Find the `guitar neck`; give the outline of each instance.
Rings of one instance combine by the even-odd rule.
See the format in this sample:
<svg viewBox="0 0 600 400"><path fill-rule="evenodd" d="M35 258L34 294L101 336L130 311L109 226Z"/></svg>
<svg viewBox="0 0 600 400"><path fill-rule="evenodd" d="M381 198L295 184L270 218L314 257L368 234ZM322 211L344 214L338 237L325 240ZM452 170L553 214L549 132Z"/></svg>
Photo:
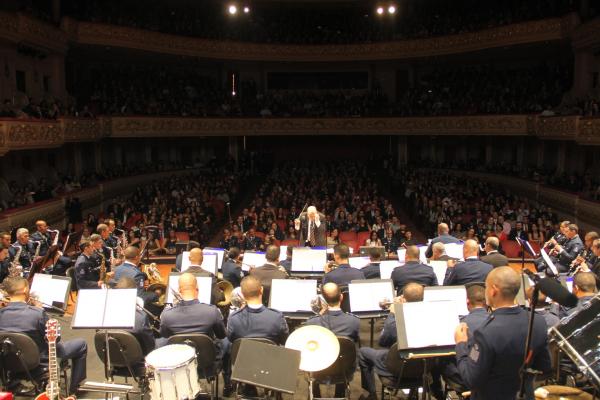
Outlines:
<svg viewBox="0 0 600 400"><path fill-rule="evenodd" d="M59 389L59 376L57 359L56 354L56 342L49 342L49 380L47 389L46 393L50 400L58 399Z"/></svg>

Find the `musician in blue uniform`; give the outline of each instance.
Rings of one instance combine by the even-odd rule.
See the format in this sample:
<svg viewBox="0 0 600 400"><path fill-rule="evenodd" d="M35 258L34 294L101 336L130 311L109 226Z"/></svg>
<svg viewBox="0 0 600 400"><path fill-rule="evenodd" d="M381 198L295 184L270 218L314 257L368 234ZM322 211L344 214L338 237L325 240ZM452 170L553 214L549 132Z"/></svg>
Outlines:
<svg viewBox="0 0 600 400"><path fill-rule="evenodd" d="M597 294L598 290L596 283L596 276L591 272L578 272L574 277L573 282L572 293L577 297L578 301L577 305L572 308L561 307L560 312L560 317L562 318L572 314L578 311Z"/></svg>
<svg viewBox="0 0 600 400"><path fill-rule="evenodd" d="M5 248L3 243L0 242L0 283L8 276L10 265L10 261L8 253L8 248Z"/></svg>
<svg viewBox="0 0 600 400"><path fill-rule="evenodd" d="M369 264L361 269L366 279L381 279L380 272L381 254L378 249L374 248L369 250Z"/></svg>
<svg viewBox="0 0 600 400"><path fill-rule="evenodd" d="M75 264L75 276L78 289L94 289L101 288L104 282L100 280L100 265L94 255L94 248L89 240L80 244L81 253L78 257Z"/></svg>
<svg viewBox="0 0 600 400"><path fill-rule="evenodd" d="M239 287L244 274L241 263L238 260L240 254L240 250L236 247L231 247L227 255L227 259L223 262L222 269L223 279L230 282L234 288Z"/></svg>
<svg viewBox="0 0 600 400"><path fill-rule="evenodd" d="M347 337L359 344L359 338L360 322L359 318L351 314L345 313L341 308L341 303L343 299L343 295L338 286L334 283L327 283L322 288L322 297L326 301L319 315L311 318L306 322L306 325L316 325L324 327L330 330L338 337ZM345 388L343 384L337 384L335 388L335 398L341 398L345 396ZM321 397L320 388L317 383L313 388L314 397Z"/></svg>
<svg viewBox="0 0 600 400"><path fill-rule="evenodd" d="M52 239L51 235L48 231L48 227L45 221L41 220L37 220L36 225L37 231L31 235L31 240L39 243L40 249L38 255L42 257L46 255L49 248L52 244ZM56 234L60 234L58 231Z"/></svg>
<svg viewBox="0 0 600 400"><path fill-rule="evenodd" d="M45 327L48 317L44 310L27 304L29 297L29 286L26 279L18 277L6 279L4 283L5 290L10 297L10 303L5 307L0 309L0 326L3 331L10 332L23 333L33 339L39 349L41 365L31 374L35 376L48 364L48 346L45 336ZM72 373L68 390L69 394L75 394L79 385L86 379L86 365L87 345L83 339L76 338L68 341L59 341L56 345L57 356L62 359L69 359L72 363Z"/></svg>
<svg viewBox="0 0 600 400"><path fill-rule="evenodd" d="M293 250L293 246L287 246L286 251L286 259L282 260L280 264L286 271L289 275L291 273L292 261Z"/></svg>
<svg viewBox="0 0 600 400"><path fill-rule="evenodd" d="M483 262L478 259L479 250L479 246L475 240L466 240L463 246L463 256L465 261L456 263L455 261L449 260L443 285L463 285L471 283L485 282L487 276L493 268L492 265Z"/></svg>
<svg viewBox="0 0 600 400"><path fill-rule="evenodd" d="M227 336L230 342L246 337L265 338L269 339L278 344L283 345L289 333L289 328L281 312L264 306L262 300L263 292L263 288L258 279L253 276L246 276L241 283L241 291L246 303L244 307L229 316L227 328Z"/></svg>
<svg viewBox="0 0 600 400"><path fill-rule="evenodd" d="M559 226L559 231L547 242L544 245L547 249L548 254L553 262L554 264L558 261L556 257L553 256L551 250L557 245L564 245L568 239L566 235L570 222L566 220L561 222ZM534 260L534 265L535 263L537 271L542 271L546 270L547 266L543 258L541 256Z"/></svg>
<svg viewBox="0 0 600 400"><path fill-rule="evenodd" d="M514 399L518 392L520 379L519 374L523 363L528 326L528 312L515 304L515 298L520 288L520 276L509 267L498 267L487 275L485 292L487 303L492 312L482 326L475 330L471 339L469 339L469 329L466 323L460 323L455 332L457 366L461 377L467 386L471 388L471 399L476 400ZM547 329L545 321L541 319L534 319L531 345L532 357L531 368L547 373L551 368L548 346ZM532 381L528 380L528 392L532 397Z"/></svg>
<svg viewBox="0 0 600 400"><path fill-rule="evenodd" d="M368 395L361 395L361 399L377 400L376 390L375 371L378 375L391 377L393 374L389 372L386 365L386 361L390 347L397 342L397 334L394 307L390 307L390 313L384 323L384 326L379 339L379 346L384 349L377 349L366 347L361 347L359 353L359 364L361 372L361 385L363 389L367 391ZM416 302L423 301L424 289L422 285L415 283L409 283L404 288L402 296L393 300L396 302Z"/></svg>
<svg viewBox="0 0 600 400"><path fill-rule="evenodd" d="M563 245L559 244L556 244L553 250L557 255L556 257L557 261L555 265L559 272L568 272L571 264L582 251L584 249L584 245L578 234L578 226L575 224L570 224L566 232L567 241Z"/></svg>
<svg viewBox="0 0 600 400"><path fill-rule="evenodd" d="M27 277L35 255L36 245L30 240L28 228L19 228L16 233L17 241L13 243L9 249L9 257L11 262L15 260L16 256L19 255L18 263L23 267L23 276Z"/></svg>
<svg viewBox="0 0 600 400"><path fill-rule="evenodd" d="M158 300L156 293L145 291L144 283L146 276L138 267L140 260L140 251L138 247L130 246L124 250L124 262L115 268L114 273L113 282L118 282L121 278L126 277L133 279L136 284L137 294L145 303Z"/></svg>
<svg viewBox="0 0 600 400"><path fill-rule="evenodd" d="M196 277L189 273L183 273L179 278L178 284L179 293L182 299L177 305L172 308L164 310L161 315L160 333L161 337L157 341L157 347L165 345L170 337L177 334L194 333L200 333L205 334L214 339L217 350L217 358L215 367L222 362L225 385L224 390L231 392L230 378L231 374L228 357L230 344L226 337L226 331L221 313L216 306L202 303L198 299L198 289Z"/></svg>
<svg viewBox="0 0 600 400"><path fill-rule="evenodd" d="M426 251L425 255L427 258L431 258L433 254L432 247L434 244L440 242L444 244L455 243L460 243L461 241L453 236L449 234L449 226L445 223L440 223L437 229L439 235L432 239Z"/></svg>
<svg viewBox="0 0 600 400"><path fill-rule="evenodd" d="M328 264L325 268L325 274L322 281L323 285L330 282L336 283L339 286L346 286L353 280L366 279L362 271L351 267L348 260L350 255L349 247L345 244L339 244L334 247L334 262L339 266L333 270Z"/></svg>
<svg viewBox="0 0 600 400"><path fill-rule="evenodd" d="M93 243L100 242L95 245L98 252L102 252L103 256L104 256L106 261L107 271L112 271L112 267L115 267L111 264L113 261L117 263L121 260L113 260L113 258L117 256L115 253L116 243L111 240L108 226L105 224L99 224L97 227L97 235L91 235L91 239ZM95 237L99 234L99 238Z"/></svg>
<svg viewBox="0 0 600 400"><path fill-rule="evenodd" d="M404 286L409 282L418 283L424 286L437 286L438 284L437 278L432 267L419 262L420 253L419 248L413 245L407 247L405 257L405 265L397 267L392 271L391 278L394 282L394 286L398 294L400 294Z"/></svg>

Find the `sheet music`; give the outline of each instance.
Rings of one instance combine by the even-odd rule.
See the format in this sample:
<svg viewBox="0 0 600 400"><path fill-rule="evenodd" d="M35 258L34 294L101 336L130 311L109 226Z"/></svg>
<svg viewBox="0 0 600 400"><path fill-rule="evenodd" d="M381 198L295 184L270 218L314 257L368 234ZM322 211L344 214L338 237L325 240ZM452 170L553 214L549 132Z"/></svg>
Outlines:
<svg viewBox="0 0 600 400"><path fill-rule="evenodd" d="M363 268L370 263L370 258L368 257L350 257L349 260L349 264L352 268L361 269Z"/></svg>
<svg viewBox="0 0 600 400"><path fill-rule="evenodd" d="M270 295L270 307L282 312L311 311L311 301L317 296L317 280L274 279L272 281Z"/></svg>
<svg viewBox="0 0 600 400"><path fill-rule="evenodd" d="M249 266L251 265L255 267L259 267L263 266L266 262L265 253L263 252L245 252L243 256L243 261L242 270L247 272L250 268Z"/></svg>
<svg viewBox="0 0 600 400"><path fill-rule="evenodd" d="M280 252L279 261L281 261L286 260L287 256L287 245L284 245L280 246Z"/></svg>
<svg viewBox="0 0 600 400"><path fill-rule="evenodd" d="M402 248L398 248L397 252L398 260L401 264L405 263L405 259L406 249Z"/></svg>
<svg viewBox="0 0 600 400"><path fill-rule="evenodd" d="M445 249L445 253L450 257L455 258L461 260L463 260L463 250L464 244L462 243L449 243L444 245Z"/></svg>
<svg viewBox="0 0 600 400"><path fill-rule="evenodd" d="M425 254L427 250L427 246L418 246L420 254L419 258L421 263L427 263L427 258Z"/></svg>
<svg viewBox="0 0 600 400"><path fill-rule="evenodd" d="M402 328L406 341L406 347L398 340L398 345L399 349L415 349L428 347L449 346L454 346L454 332L459 323L459 319L454 304L450 301L434 301L430 302L422 302L404 303L397 306L402 307L403 319L405 324Z"/></svg>
<svg viewBox="0 0 600 400"><path fill-rule="evenodd" d="M104 315L103 327L120 328L127 328L132 329L135 324L135 318L137 294L137 289L110 289L107 291L106 304L106 311Z"/></svg>
<svg viewBox="0 0 600 400"><path fill-rule="evenodd" d="M291 271L302 272L323 272L327 259L326 249L318 249L306 247L294 247L293 252Z"/></svg>
<svg viewBox="0 0 600 400"><path fill-rule="evenodd" d="M379 304L382 300L392 301L394 297L394 291L393 284L391 280L384 281L380 280L374 280L370 282L351 283L348 285L350 300L350 308L351 312L356 312L375 311L380 312L382 310Z"/></svg>
<svg viewBox="0 0 600 400"><path fill-rule="evenodd" d="M437 287L425 287L424 294L424 302L450 301L455 305L456 315L467 315L469 312L467 306L466 286L439 286Z"/></svg>
<svg viewBox="0 0 600 400"><path fill-rule="evenodd" d="M187 251L183 251L182 254L181 272L182 272L186 271L189 267L190 266L189 253L191 252Z"/></svg>
<svg viewBox="0 0 600 400"><path fill-rule="evenodd" d="M217 274L218 253L214 253L210 252L212 253L203 253L203 261L201 265L201 268L211 273L216 276Z"/></svg>
<svg viewBox="0 0 600 400"><path fill-rule="evenodd" d="M204 277L196 276L198 287L198 298L199 302L206 304L211 304L212 284L212 277ZM179 293L179 286L178 279L181 274L177 273L171 273L169 276L166 303L173 304L174 300L173 290Z"/></svg>
<svg viewBox="0 0 600 400"><path fill-rule="evenodd" d="M95 328L103 326L104 312L104 306L106 302L107 289L80 289L78 293L76 311L72 321L72 326L78 328Z"/></svg>
<svg viewBox="0 0 600 400"><path fill-rule="evenodd" d="M430 261L429 264L433 269L437 279L439 285L443 285L444 280L447 269L447 261Z"/></svg>
<svg viewBox="0 0 600 400"><path fill-rule="evenodd" d="M385 260L380 262L380 275L381 279L390 279L392 273L395 268L400 266L402 265L399 261L395 260Z"/></svg>
<svg viewBox="0 0 600 400"><path fill-rule="evenodd" d="M541 249L541 254L543 259L545 263L551 270L555 276L558 276L559 275L558 271L556 267L550 258L545 250L546 249Z"/></svg>
<svg viewBox="0 0 600 400"><path fill-rule="evenodd" d="M56 302L64 305L63 309L66 308L66 299L67 299L71 283L69 278L58 277L41 273L38 273L34 275L30 291L31 293L36 295L41 302L47 305L52 305Z"/></svg>
<svg viewBox="0 0 600 400"><path fill-rule="evenodd" d="M225 253L225 249L219 248L206 247L203 249L210 253L217 254L217 266L219 270L221 269L223 262Z"/></svg>

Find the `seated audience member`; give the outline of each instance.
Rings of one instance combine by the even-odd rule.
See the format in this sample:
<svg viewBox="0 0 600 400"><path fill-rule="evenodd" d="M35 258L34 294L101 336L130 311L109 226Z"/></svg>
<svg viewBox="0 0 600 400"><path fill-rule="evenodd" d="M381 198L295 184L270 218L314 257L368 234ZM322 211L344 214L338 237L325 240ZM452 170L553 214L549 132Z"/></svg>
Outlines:
<svg viewBox="0 0 600 400"><path fill-rule="evenodd" d="M9 304L0 309L0 330L7 332L23 333L30 337L36 344L40 353L41 364L36 370L32 371L32 376L41 377L48 362L48 344L46 338L46 323L49 317L42 308L28 305L30 294L30 288L26 279L18 277L14 278L8 278L3 282L5 290L10 298ZM59 358L71 360L72 365L70 385L67 389L69 394L75 395L79 386L86 378L86 367L87 345L84 339L76 338L77 339L58 341L56 345L56 354Z"/></svg>
<svg viewBox="0 0 600 400"><path fill-rule="evenodd" d="M405 264L395 268L391 275L395 288L398 294L401 294L405 285L409 283L417 283L426 286L437 286L438 284L437 278L431 266L420 263L419 259L420 255L419 247L415 246L407 246L405 257Z"/></svg>
<svg viewBox="0 0 600 400"><path fill-rule="evenodd" d="M266 338L271 340L280 345L285 344L289 331L288 326L281 312L264 306L263 303L263 288L257 278L253 276L246 276L241 283L241 291L246 303L244 307L229 316L227 327L227 334L228 338L231 343L240 338L248 337L257 338Z"/></svg>
<svg viewBox="0 0 600 400"><path fill-rule="evenodd" d="M381 241L378 236L376 231L371 231L369 239L366 240L364 245L370 247L381 247L382 245Z"/></svg>
<svg viewBox="0 0 600 400"><path fill-rule="evenodd" d="M381 376L385 376L389 377L394 376L387 370L386 361L390 347L397 342L397 336L396 323L393 304L390 309L390 313L385 321L379 340L379 345L383 349L377 349L366 347L361 347L359 353L359 363L361 374L361 386L369 394L366 396L362 395L361 399L377 400L376 390L375 373ZM414 283L408 283L404 289L402 296L394 300L394 302L418 302L423 301L424 289L422 285Z"/></svg>
<svg viewBox="0 0 600 400"><path fill-rule="evenodd" d="M448 286L453 285L462 285L470 283L476 283L485 282L486 277L493 268L491 265L478 260L479 246L474 240L467 240L463 246L463 256L465 261L456 263L455 261L448 261L448 268L445 276L444 285Z"/></svg>
<svg viewBox="0 0 600 400"><path fill-rule="evenodd" d="M370 261L368 265L361 269L366 279L380 279L380 272L381 254L378 249L369 249L369 257Z"/></svg>
<svg viewBox="0 0 600 400"><path fill-rule="evenodd" d="M509 264L508 258L502 254L499 253L499 249L500 243L498 238L491 236L486 239L484 249L487 254L481 257L481 261L491 265L495 268L501 266L508 266Z"/></svg>
<svg viewBox="0 0 600 400"><path fill-rule="evenodd" d="M445 244L454 243L460 243L460 240L449 234L449 226L445 223L440 223L438 226L438 236L432 239L426 251L425 255L427 258L431 258L433 253L432 252L432 247L435 243L440 242Z"/></svg>
<svg viewBox="0 0 600 400"><path fill-rule="evenodd" d="M322 289L322 296L325 301L320 315L314 316L307 321L305 325L318 325L326 328L333 332L337 337L346 337L352 339L355 343L359 344L360 325L360 321L358 317L344 312L341 308L341 304L343 297L339 287L334 283L326 283ZM337 384L335 390L335 398L341 398L345 396L345 388L343 384ZM319 386L315 384L313 394L317 397L321 397Z"/></svg>
<svg viewBox="0 0 600 400"><path fill-rule="evenodd" d="M348 260L350 255L349 247L345 244L339 244L334 247L334 261L338 266L334 270L328 263L325 267L325 274L322 281L323 285L330 282L336 283L339 286L347 286L352 280L365 279L365 277L362 271L351 267Z"/></svg>

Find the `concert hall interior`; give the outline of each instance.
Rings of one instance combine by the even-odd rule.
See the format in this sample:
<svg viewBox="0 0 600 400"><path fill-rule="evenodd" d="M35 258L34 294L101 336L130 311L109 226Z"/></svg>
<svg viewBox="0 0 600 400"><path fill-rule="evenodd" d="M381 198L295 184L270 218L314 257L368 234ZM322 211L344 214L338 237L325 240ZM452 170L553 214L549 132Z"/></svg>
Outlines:
<svg viewBox="0 0 600 400"><path fill-rule="evenodd" d="M516 399L592 399L600 396L600 64L600 3L589 0L1 0L0 11L0 400L131 398L170 400L205 398L511 400Z"/></svg>

